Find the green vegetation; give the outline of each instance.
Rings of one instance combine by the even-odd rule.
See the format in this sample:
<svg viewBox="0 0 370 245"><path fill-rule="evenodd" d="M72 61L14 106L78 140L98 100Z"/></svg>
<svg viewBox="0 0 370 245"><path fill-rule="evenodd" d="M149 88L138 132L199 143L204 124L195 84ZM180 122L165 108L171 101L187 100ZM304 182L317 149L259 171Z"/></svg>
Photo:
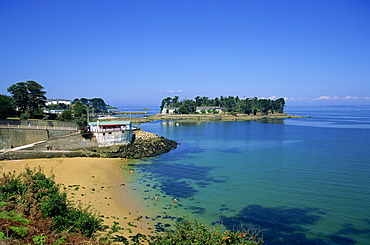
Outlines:
<svg viewBox="0 0 370 245"><path fill-rule="evenodd" d="M255 115L258 113L265 115L269 113L283 113L285 106L285 101L282 97L276 100L266 99L259 99L256 97L251 98L241 99L237 96L235 97L231 96L225 97L221 96L220 98L209 99L208 97L201 97L199 96L195 97L195 100L187 100L179 101L179 97L175 96L174 98L168 97L162 100L161 106L161 110L166 107L178 107L175 111L175 113L180 114L192 114L196 113L197 107L214 107L206 110L204 109L199 113L218 113L219 110L216 110L216 108L220 109L224 112L231 113L241 113L250 115L251 114Z"/></svg>
<svg viewBox="0 0 370 245"><path fill-rule="evenodd" d="M60 186L54 182L54 177L47 178L42 172L40 168L32 170L26 167L26 171L17 176L13 173L4 174L0 179L0 241L3 240L7 244L63 244L64 242L83 241L90 240L97 231L102 228L101 220L87 209L83 209L67 199L66 193L60 192Z"/></svg>
<svg viewBox="0 0 370 245"><path fill-rule="evenodd" d="M106 113L108 112L106 108L107 106L102 98L97 98L89 99L83 98L79 99L77 98L73 100L71 108L65 110L58 116L57 120L66 121L71 121L75 120L78 124L82 126L86 126L87 124L87 117L93 115L93 114Z"/></svg>
<svg viewBox="0 0 370 245"><path fill-rule="evenodd" d="M43 91L44 87L34 81L29 81L25 82L19 82L10 86L7 91L12 94L12 99L14 104L17 109L17 113L20 117L24 119L33 118L43 118L43 113L42 108L46 107L45 106L46 99L45 94L47 92Z"/></svg>
<svg viewBox="0 0 370 245"><path fill-rule="evenodd" d="M231 244L254 245L262 244L263 240L259 236L259 230L251 229L246 230L242 229L235 232L227 231L222 232L220 228L208 228L198 222L183 220L177 223L175 230L166 230L162 233L152 236L143 235L139 233L128 238L120 235L124 228L118 227L119 223L115 221L112 227L102 226L102 220L98 214L93 214L88 208L84 208L67 199L66 193L60 191L61 186L55 183L54 176L47 178L40 168L32 170L26 167L25 172L18 175L11 173L4 174L0 178L0 244L54 244L58 245L65 244L135 244L168 245L182 244L197 245L226 245ZM137 227L132 223L128 222L129 227ZM75 190L80 187L75 185L70 187ZM131 228L126 228L127 232L132 233ZM141 220L141 216L134 220Z"/></svg>
<svg viewBox="0 0 370 245"><path fill-rule="evenodd" d="M11 98L5 95L0 95L0 119L5 119L8 117L15 115L16 112Z"/></svg>
<svg viewBox="0 0 370 245"><path fill-rule="evenodd" d="M54 110L65 110L73 108L71 106L71 105L66 104L62 103L58 103L60 104L51 104L47 106L49 108L47 109Z"/></svg>
<svg viewBox="0 0 370 245"><path fill-rule="evenodd" d="M77 99L73 100L73 104L75 104L79 101L80 102L87 107L91 108L91 113L107 113L107 106L102 98L94 98L90 99L82 98L81 99Z"/></svg>
<svg viewBox="0 0 370 245"><path fill-rule="evenodd" d="M193 221L184 220L177 223L175 231L166 230L163 235L155 237L151 237L149 240L151 245L175 245L179 244L184 245L255 245L262 244L263 240L259 236L259 230L254 229L244 230L242 229L238 231L234 232L227 230L223 233L218 227L214 228L206 228L203 224Z"/></svg>

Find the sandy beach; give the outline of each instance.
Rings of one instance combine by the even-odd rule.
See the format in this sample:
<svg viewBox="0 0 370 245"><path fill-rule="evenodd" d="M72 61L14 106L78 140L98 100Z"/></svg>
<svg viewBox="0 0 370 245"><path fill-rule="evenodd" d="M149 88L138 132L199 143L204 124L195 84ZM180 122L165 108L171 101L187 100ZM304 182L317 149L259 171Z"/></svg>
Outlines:
<svg viewBox="0 0 370 245"><path fill-rule="evenodd" d="M34 159L14 161L0 161L0 168L1 172L17 171L16 173L22 172L26 166L33 168L39 166L43 168L43 172L48 176L54 173L56 182L62 184L62 189L65 189L70 199L76 202L81 202L84 206L91 205L93 210L103 217L104 223L111 226L114 221L119 223L120 227L125 228L120 232L127 238L138 233L145 234L151 234L154 227L154 221L144 218L148 215L137 209L137 206L129 196L126 189L121 167L128 163L124 159L116 158L54 158L50 159Z"/></svg>

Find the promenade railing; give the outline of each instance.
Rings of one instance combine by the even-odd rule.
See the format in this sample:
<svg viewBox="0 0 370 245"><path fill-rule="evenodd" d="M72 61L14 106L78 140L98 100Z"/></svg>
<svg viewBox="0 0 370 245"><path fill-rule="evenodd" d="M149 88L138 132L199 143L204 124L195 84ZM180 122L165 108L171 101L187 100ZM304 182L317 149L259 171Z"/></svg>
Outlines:
<svg viewBox="0 0 370 245"><path fill-rule="evenodd" d="M0 128L5 128L22 129L43 129L60 130L64 130L69 131L74 130L72 131L77 131L79 130L78 127L64 127L46 126L41 126L23 125L0 125Z"/></svg>

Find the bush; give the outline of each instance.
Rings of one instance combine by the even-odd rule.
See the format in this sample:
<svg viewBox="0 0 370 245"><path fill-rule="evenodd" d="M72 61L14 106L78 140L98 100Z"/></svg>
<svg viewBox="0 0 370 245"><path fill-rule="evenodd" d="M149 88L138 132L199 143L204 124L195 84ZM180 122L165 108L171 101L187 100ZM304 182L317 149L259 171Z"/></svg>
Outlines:
<svg viewBox="0 0 370 245"><path fill-rule="evenodd" d="M14 173L4 174L0 180L0 196L1 200L8 202L14 205L18 205L18 208L27 216L39 216L52 218L52 226L51 228L60 232L68 230L72 232L78 232L89 237L102 227L100 219L96 217L86 209L82 209L80 206L75 207L73 203L67 200L67 196L66 193L60 191L60 186L54 182L54 176L47 178L42 172L41 168L32 170L30 168L26 168L25 172L17 176Z"/></svg>
<svg viewBox="0 0 370 245"><path fill-rule="evenodd" d="M234 232L227 230L225 232L221 232L220 228L207 228L202 224L195 221L181 220L183 221L177 222L176 229L177 230L173 231L167 230L163 235L155 237L150 238L149 244L156 245L174 245L178 244L185 245L237 245L255 245L262 244L263 240L258 237L259 233L259 230L241 230Z"/></svg>
<svg viewBox="0 0 370 245"><path fill-rule="evenodd" d="M24 112L26 113L22 113L20 116L20 119L23 120L28 120L30 117L31 116L29 112Z"/></svg>

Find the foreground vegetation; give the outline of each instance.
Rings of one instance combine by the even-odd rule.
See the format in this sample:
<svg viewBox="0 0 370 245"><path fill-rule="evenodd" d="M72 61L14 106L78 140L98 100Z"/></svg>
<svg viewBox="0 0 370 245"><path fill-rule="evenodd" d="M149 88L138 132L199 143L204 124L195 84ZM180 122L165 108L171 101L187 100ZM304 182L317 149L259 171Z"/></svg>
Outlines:
<svg viewBox="0 0 370 245"><path fill-rule="evenodd" d="M46 177L40 168L32 170L26 167L25 172L18 175L11 173L4 173L0 178L0 244L53 244L57 245L66 244L149 244L157 245L189 244L242 244L253 245L262 244L258 231L242 230L236 232L226 231L221 233L220 228L208 228L198 222L185 220L178 222L175 230L168 230L155 236L148 236L140 234L127 238L118 234L121 229L116 222L112 227L103 226L101 219L87 208L83 208L68 200L65 192L61 191L60 186L54 182L54 176Z"/></svg>

